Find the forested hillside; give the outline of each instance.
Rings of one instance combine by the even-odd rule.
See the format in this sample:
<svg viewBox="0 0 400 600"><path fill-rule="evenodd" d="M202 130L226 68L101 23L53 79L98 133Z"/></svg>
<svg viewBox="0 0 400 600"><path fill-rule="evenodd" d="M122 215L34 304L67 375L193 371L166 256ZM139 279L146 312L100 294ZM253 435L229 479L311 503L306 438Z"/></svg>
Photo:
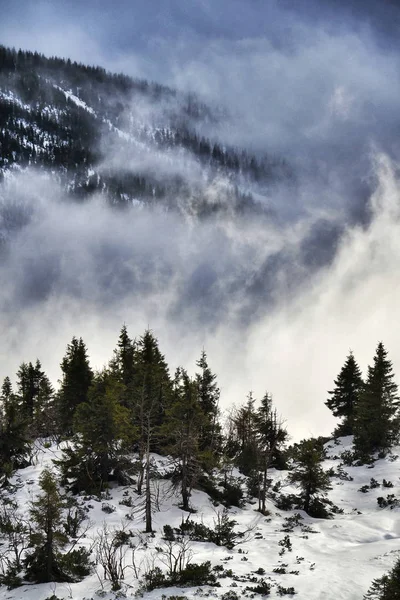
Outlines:
<svg viewBox="0 0 400 600"><path fill-rule="evenodd" d="M225 146L223 141L206 137L205 132L212 132L212 124L229 116L219 107L208 107L193 94L183 94L162 85L134 79L121 74L112 74L99 67L91 67L58 58L46 58L38 53L18 51L0 46L0 173L2 177L16 167L23 168L30 166L49 169L72 196L81 199L99 191L112 203L122 205L138 201L170 207L183 207L178 198L186 197L186 203L200 215L221 208L223 203L215 200L212 207L207 197L207 188L215 181L224 180L229 204L236 210L256 210L257 206L252 197L251 190L265 190L277 181L291 177L290 169L283 159L269 154L255 155L243 149Z"/></svg>

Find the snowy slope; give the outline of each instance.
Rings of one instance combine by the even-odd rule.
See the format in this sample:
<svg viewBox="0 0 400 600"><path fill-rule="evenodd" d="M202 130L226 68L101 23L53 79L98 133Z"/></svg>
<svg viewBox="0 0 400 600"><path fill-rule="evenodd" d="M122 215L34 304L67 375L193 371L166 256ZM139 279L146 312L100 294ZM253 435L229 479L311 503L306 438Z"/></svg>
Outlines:
<svg viewBox="0 0 400 600"><path fill-rule="evenodd" d="M247 541L231 550L208 543L192 542L193 562L211 561L213 566L222 565L227 572L219 581L221 587L204 586L203 590L171 588L144 593L144 598L155 599L176 594L192 599L203 596L219 598L229 590L236 591L238 598L246 597L245 587L255 585L248 581L249 576L256 580L265 579L272 585L270 598L279 598L279 585L284 588L295 588L297 598L307 600L354 600L362 598L373 580L391 568L400 550L400 523L398 509L379 508L376 498L390 494L400 497L400 478L396 455L400 448L395 448L392 456L376 461L373 467L343 467L348 479L332 477L332 489L328 497L344 512L329 520L312 519L300 511L280 511L269 501L270 517L265 517L255 511L256 503L247 503L244 509L232 508L229 513L237 522L237 531L250 530ZM159 508L154 515L155 537L143 535L143 516L140 510L134 508L141 501L131 488L114 488L108 498L100 501L93 498L84 500L89 509L89 528L81 543L89 548L105 522L110 530L123 527L131 532L133 545L143 542L135 554L135 564L142 573L150 564L161 565L156 548L163 544L161 537L162 527L167 524L177 527L189 516L178 508L179 498L168 491L168 482L160 479ZM0 588L0 599L15 599L44 600L54 594L59 598L85 599L102 597L108 600L119 596L110 591L110 583L103 581L102 569L98 567L96 572L80 583L71 585L59 584L30 585L11 590ZM26 515L29 503L38 491L38 478L44 466L52 464L52 459L60 456L60 449L54 447L38 449L34 465L19 471L12 480L20 485L16 495L21 509ZM205 493L197 491L192 495L192 504L197 511L191 518L212 527L217 512L223 507L215 507ZM337 469L341 461L339 455L345 450L351 448L351 438L342 438L339 445L331 442L327 445L329 458L324 463L325 469ZM127 597L132 597L139 587L132 568L128 566L123 590ZM282 481L285 494L296 490L285 484L286 472L273 472L274 481ZM298 520L291 531L287 532L287 518L300 513L303 518ZM282 553L282 541L288 534L293 548ZM127 545L124 549L126 565L132 564L132 551ZM161 469L167 467L167 458L155 457ZM116 510L109 515L101 509L106 504ZM393 482L393 488L382 488L383 479ZM371 489L368 485L373 477L381 486ZM125 506L128 496L132 497L133 507ZM278 567L287 572L282 574L273 571ZM368 486L367 493L359 491L362 486ZM144 540L148 548L142 548Z"/></svg>

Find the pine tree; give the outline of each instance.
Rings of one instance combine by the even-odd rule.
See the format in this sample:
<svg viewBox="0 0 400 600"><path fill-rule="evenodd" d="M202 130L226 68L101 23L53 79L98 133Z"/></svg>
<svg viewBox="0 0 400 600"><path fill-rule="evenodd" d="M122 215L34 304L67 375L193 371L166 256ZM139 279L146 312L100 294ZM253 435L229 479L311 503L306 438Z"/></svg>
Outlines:
<svg viewBox="0 0 400 600"><path fill-rule="evenodd" d="M133 386L132 407L133 421L139 431L138 454L138 462L139 470L137 482L137 492L141 494L145 471L149 474L150 451L160 451L158 430L165 418L165 413L171 402L171 383L168 368L164 357L159 349L158 341L148 329L139 340L135 354L135 370Z"/></svg>
<svg viewBox="0 0 400 600"><path fill-rule="evenodd" d="M400 424L399 415L399 403L398 388L394 380L394 375L391 361L387 359L388 354L381 341L377 347L373 366L368 366L368 375L356 408L354 428L354 445L356 453L362 457L369 456L376 451L387 451L392 445L398 441Z"/></svg>
<svg viewBox="0 0 400 600"><path fill-rule="evenodd" d="M77 582L90 573L91 567L89 558L91 554L82 548L71 551L63 555L62 550L68 542L68 537L65 532L63 513L64 505L63 499L59 491L55 475L46 467L42 472L39 481L41 492L32 503L29 511L32 524L30 539L31 550L26 554L24 561L27 579L37 583L54 582Z"/></svg>
<svg viewBox="0 0 400 600"><path fill-rule="evenodd" d="M289 476L289 481L299 486L301 490L301 505L303 510L313 516L319 516L319 505L318 496L331 489L329 477L323 469L321 465L323 458L323 448L319 441L315 439L308 439L302 441L294 447L293 457L295 465L294 469Z"/></svg>
<svg viewBox="0 0 400 600"><path fill-rule="evenodd" d="M28 424L21 412L19 408L17 399L13 393L10 379L6 376L1 389L0 435L0 473L4 476L3 486L7 486L9 478L15 469L29 465L29 456L31 445L27 429Z"/></svg>
<svg viewBox="0 0 400 600"><path fill-rule="evenodd" d="M174 458L176 465L176 479L180 484L183 510L189 511L191 491L197 482L201 471L201 453L199 445L200 432L204 422L205 418L200 406L196 381L191 380L185 370L179 366L176 372L173 385L174 393L172 406L167 411L165 422L161 429L163 435L169 442L166 448L167 452Z"/></svg>
<svg viewBox="0 0 400 600"><path fill-rule="evenodd" d="M256 427L256 418L255 399L252 392L249 392L246 404L238 409L232 417L235 429L236 449L235 461L240 471L245 475L251 475L258 471L259 465L259 457L257 436ZM234 448L231 443L232 449Z"/></svg>
<svg viewBox="0 0 400 600"><path fill-rule="evenodd" d="M58 398L59 410L59 422L62 434L67 436L72 434L73 430L73 420L76 408L80 404L87 402L89 389L93 378L93 372L89 364L86 346L81 338L73 337L71 343L68 344L66 354L62 361L61 366L63 377Z"/></svg>
<svg viewBox="0 0 400 600"><path fill-rule="evenodd" d="M111 372L122 385L121 402L124 406L128 407L132 405L133 386L135 370L135 344L129 336L125 323L121 329L119 338L117 343L117 347L114 351L114 355L110 363Z"/></svg>
<svg viewBox="0 0 400 600"><path fill-rule="evenodd" d="M0 397L2 412L6 407L11 401L14 395L13 394L12 386L10 378L6 376L3 382L1 390L1 395Z"/></svg>
<svg viewBox="0 0 400 600"><path fill-rule="evenodd" d="M30 516L35 526L31 536L31 544L34 549L27 555L25 562L27 579L39 583L54 581L68 581L65 577L59 564L59 550L67 544L67 538L62 529L62 513L63 505L54 474L49 469L45 468L40 477L39 482L42 493L31 503Z"/></svg>
<svg viewBox="0 0 400 600"><path fill-rule="evenodd" d="M65 449L63 453L63 459L57 463L61 469L64 479L72 480L71 487L74 492L83 491L90 493L99 493L108 487L108 482L111 476L117 481L126 483L127 479L125 474L130 464L128 452L132 445L135 437L136 431L132 423L129 410L119 403L121 384L106 370L105 370L95 375L88 394L88 401L78 405L75 412L74 421L74 430L76 434L73 446Z"/></svg>
<svg viewBox="0 0 400 600"><path fill-rule="evenodd" d="M259 463L261 468L261 481L259 487L259 508L260 512L265 513L266 509L266 498L268 483L268 470L272 463L276 451L280 449L287 439L288 435L286 430L283 426L282 420L278 416L276 409L273 408L272 399L267 392L261 401L261 405L256 412L255 419L255 427L257 435L259 459Z"/></svg>
<svg viewBox="0 0 400 600"><path fill-rule="evenodd" d="M205 417L204 422L199 438L199 449L204 452L207 451L208 455L211 459L209 462L211 466L215 466L215 462L217 455L221 450L221 427L218 420L219 416L219 404L220 392L216 380L216 375L213 374L208 364L206 352L203 350L199 359L196 364L201 370L197 373L195 378L198 391L198 401Z"/></svg>
<svg viewBox="0 0 400 600"><path fill-rule="evenodd" d="M22 363L17 373L17 384L19 404L24 415L32 422L35 408L35 403L39 392L41 380L46 376L42 370L40 361L37 359L35 366L31 362L27 363Z"/></svg>
<svg viewBox="0 0 400 600"><path fill-rule="evenodd" d="M54 399L54 390L47 376L43 372L43 374L39 381L38 390L36 397L31 430L34 437L45 438L56 434L57 430L56 415L56 409Z"/></svg>
<svg viewBox="0 0 400 600"><path fill-rule="evenodd" d="M389 573L384 575L380 578L374 580L370 588L364 598L364 600L400 600L400 560L399 558Z"/></svg>
<svg viewBox="0 0 400 600"><path fill-rule="evenodd" d="M360 369L356 361L352 352L350 352L337 378L334 382L335 386L333 390L329 391L330 398L325 403L328 408L332 411L335 417L343 418L341 424L336 428L334 433L336 437L351 435L353 434L355 412L359 397L363 387L363 382Z"/></svg>

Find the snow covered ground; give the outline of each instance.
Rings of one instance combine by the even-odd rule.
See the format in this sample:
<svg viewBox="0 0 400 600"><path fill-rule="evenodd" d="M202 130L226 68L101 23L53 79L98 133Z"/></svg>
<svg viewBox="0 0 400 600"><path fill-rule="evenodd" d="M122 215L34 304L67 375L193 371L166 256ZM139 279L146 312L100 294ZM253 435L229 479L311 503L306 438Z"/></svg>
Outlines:
<svg viewBox="0 0 400 600"><path fill-rule="evenodd" d="M400 497L399 448L394 448L393 455L375 462L373 466L351 467L342 466L348 478L331 477L332 487L328 497L344 512L329 520L312 519L301 511L281 511L271 502L267 505L271 515L266 517L257 512L255 503L247 503L243 509L230 508L230 516L237 521L236 529L240 531L249 530L248 539L231 550L210 543L192 542L193 562L200 563L209 559L213 566L222 565L226 576L219 578L220 587L186 588L171 588L144 593L144 598L155 600L176 595L193 599L201 597L220 598L229 591L235 591L238 598L245 597L245 588L255 584L240 580L250 577L267 580L271 585L270 599L280 597L278 586L295 589L297 598L307 600L360 600L373 580L391 568L400 552L400 521L398 508L379 508L377 497L393 494ZM167 492L168 482L160 479L159 508L154 514L155 537L143 535L143 515L139 507L140 499L131 488L113 488L106 499L86 499L90 526L80 544L89 547L106 522L108 529L118 528L130 532L132 545L136 546L141 541L134 558L136 567L142 574L151 564L163 566L156 548L162 546L162 527L167 524L177 528L189 516L178 508L179 497ZM110 583L104 580L102 568L97 567L97 571L78 584L48 584L24 586L13 590L0 589L0 600L7 599L44 600L54 595L58 598L72 598L77 600L103 598L109 600L119 597L133 597L140 587L132 566L132 549L126 546L123 550L127 567L121 592L110 592ZM33 466L19 471L12 480L20 485L16 495L22 513L27 514L29 503L39 491L38 478L44 466L52 464L52 459L60 457L60 450L54 447L39 449ZM215 507L208 496L203 492L195 491L192 496L192 504L196 511L190 518L212 527L220 507ZM323 468L337 470L342 452L351 448L351 438L342 438L339 444L327 443L328 457ZM286 473L281 471L270 474L276 481L281 480L284 493L295 492L293 488L285 484ZM287 518L299 513L304 517L296 522L291 532L287 532ZM292 548L284 551L281 542L288 534ZM167 458L155 457L160 467L167 465ZM382 488L383 479L392 482L393 487ZM112 513L103 512L105 505L111 507ZM372 477L376 482L370 487ZM284 573L273 572L278 568ZM358 490L367 485L364 492Z"/></svg>

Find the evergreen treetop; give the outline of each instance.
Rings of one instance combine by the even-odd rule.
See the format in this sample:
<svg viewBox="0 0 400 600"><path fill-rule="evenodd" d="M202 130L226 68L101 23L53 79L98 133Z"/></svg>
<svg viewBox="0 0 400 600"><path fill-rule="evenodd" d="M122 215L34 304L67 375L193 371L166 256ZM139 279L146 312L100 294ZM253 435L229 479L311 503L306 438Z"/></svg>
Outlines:
<svg viewBox="0 0 400 600"><path fill-rule="evenodd" d="M354 444L356 452L361 456L369 456L376 451L386 451L398 441L400 429L398 387L394 380L394 375L392 363L388 358L388 353L382 342L379 342L373 361L373 365L368 367L368 374L356 407L354 429Z"/></svg>
<svg viewBox="0 0 400 600"><path fill-rule="evenodd" d="M61 363L61 368L63 375L58 399L59 403L60 420L61 430L65 436L73 432L73 420L76 408L80 404L86 402L88 398L88 392L93 379L93 372L90 366L87 354L87 349L85 344L81 338L73 337L71 343L68 344L66 353Z"/></svg>
<svg viewBox="0 0 400 600"><path fill-rule="evenodd" d="M363 382L360 369L356 361L352 352L350 352L338 376L334 382L335 386L334 389L328 392L330 396L325 403L327 407L331 410L335 417L342 418L342 421L335 431L335 436L344 436L353 434L354 421L356 408L359 397L363 387Z"/></svg>
<svg viewBox="0 0 400 600"><path fill-rule="evenodd" d="M313 504L319 494L323 494L331 488L329 476L322 468L322 463L324 456L323 448L319 440L311 438L302 441L294 446L293 452L294 466L294 470L290 472L289 479L290 482L299 486L301 490L302 508L308 513L312 512Z"/></svg>
<svg viewBox="0 0 400 600"><path fill-rule="evenodd" d="M366 595L364 595L364 600L400 600L400 559L398 559L392 569L386 574L372 582L371 586Z"/></svg>

